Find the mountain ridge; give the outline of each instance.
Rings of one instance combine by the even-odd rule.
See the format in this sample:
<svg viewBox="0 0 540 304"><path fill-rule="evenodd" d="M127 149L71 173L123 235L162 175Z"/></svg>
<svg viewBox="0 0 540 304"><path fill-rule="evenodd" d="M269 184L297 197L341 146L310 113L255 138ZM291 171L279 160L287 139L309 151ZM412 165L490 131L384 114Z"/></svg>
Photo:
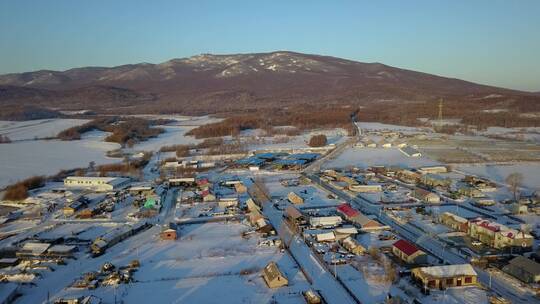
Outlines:
<svg viewBox="0 0 540 304"><path fill-rule="evenodd" d="M222 55L202 54L184 58L176 58L157 64L147 63L129 64L112 67L82 67L59 71L44 70L0 75L0 105L18 104L69 109L115 110L127 107L146 112L161 112L166 111L207 113L302 103L319 104L367 104L375 102L429 102L443 98L449 102L487 98L492 103L504 103L509 106L514 102L528 100L539 101L537 93L502 88L395 67L376 62L368 63L328 56L285 51Z"/></svg>

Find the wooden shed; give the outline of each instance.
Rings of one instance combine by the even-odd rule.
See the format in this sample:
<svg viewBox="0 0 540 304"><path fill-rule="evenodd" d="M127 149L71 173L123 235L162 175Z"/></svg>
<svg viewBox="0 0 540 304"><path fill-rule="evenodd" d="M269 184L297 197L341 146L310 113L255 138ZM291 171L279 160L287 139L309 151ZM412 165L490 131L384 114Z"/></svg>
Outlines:
<svg viewBox="0 0 540 304"><path fill-rule="evenodd" d="M277 288L288 285L288 280L281 272L278 267L276 263L272 261L268 264L267 265L263 270L262 276L269 288Z"/></svg>

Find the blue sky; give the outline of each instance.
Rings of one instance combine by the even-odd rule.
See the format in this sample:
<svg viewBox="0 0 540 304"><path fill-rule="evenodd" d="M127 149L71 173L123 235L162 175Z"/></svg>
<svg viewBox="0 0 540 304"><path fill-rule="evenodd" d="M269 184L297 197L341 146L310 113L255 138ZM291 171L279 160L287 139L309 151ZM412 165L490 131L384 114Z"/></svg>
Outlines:
<svg viewBox="0 0 540 304"><path fill-rule="evenodd" d="M185 57L201 53L242 53L287 50L336 56L366 62L381 62L389 65L488 84L524 90L540 91L540 1L459 0L403 1L233 1L192 1L50 0L0 0L0 73L18 72L42 69L62 70L82 66L107 66L143 62L159 63L174 58Z"/></svg>

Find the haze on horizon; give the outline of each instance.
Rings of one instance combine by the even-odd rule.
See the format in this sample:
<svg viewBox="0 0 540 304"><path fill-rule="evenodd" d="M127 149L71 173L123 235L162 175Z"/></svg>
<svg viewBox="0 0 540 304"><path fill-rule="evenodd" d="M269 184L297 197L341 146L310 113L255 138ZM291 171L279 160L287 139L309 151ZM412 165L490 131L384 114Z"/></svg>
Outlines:
<svg viewBox="0 0 540 304"><path fill-rule="evenodd" d="M430 1L384 2L341 1L337 3L324 1L275 1L264 3L249 1L157 1L53 1L0 1L0 36L2 40L2 55L0 59L0 74L46 69L59 70L85 66L114 66L124 64L146 62L159 63L173 58L186 57L202 53L222 54L264 52L282 50L334 56L365 62L380 62L388 65L491 85L528 91L540 91L540 19L537 15L540 5L539 1L453 1L446 3Z"/></svg>

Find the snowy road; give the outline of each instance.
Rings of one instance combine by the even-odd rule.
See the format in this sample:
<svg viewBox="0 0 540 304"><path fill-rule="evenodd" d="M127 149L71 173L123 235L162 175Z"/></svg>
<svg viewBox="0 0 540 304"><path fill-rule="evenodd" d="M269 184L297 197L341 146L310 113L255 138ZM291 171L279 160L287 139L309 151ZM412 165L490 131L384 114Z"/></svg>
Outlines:
<svg viewBox="0 0 540 304"><path fill-rule="evenodd" d="M358 303L339 282L335 279L333 275L322 266L311 250L301 238L293 234L283 220L282 211L276 209L270 201L263 202L263 213L269 220L276 229L281 238L288 246L289 251L312 282L313 287L320 292L328 304L334 303L338 304L353 303Z"/></svg>

